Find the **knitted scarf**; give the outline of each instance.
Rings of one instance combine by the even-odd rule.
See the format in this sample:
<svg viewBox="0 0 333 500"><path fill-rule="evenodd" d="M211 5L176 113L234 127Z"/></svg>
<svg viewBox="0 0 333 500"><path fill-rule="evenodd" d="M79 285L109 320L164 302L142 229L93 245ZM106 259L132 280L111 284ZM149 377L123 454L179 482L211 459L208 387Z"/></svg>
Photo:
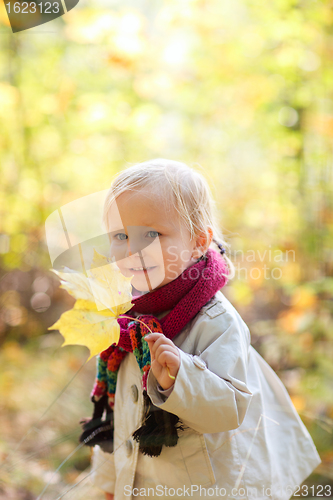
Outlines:
<svg viewBox="0 0 333 500"><path fill-rule="evenodd" d="M161 332L168 338L172 340L216 293L220 289L227 284L228 269L225 261L214 249L208 249L204 257L196 263L186 269L175 279L162 287L141 296L132 299L133 307L125 314L133 319L119 317L118 322L120 326L120 337L117 345L113 344L106 350L100 353L97 359L97 377L91 395L91 399L95 406L93 419L81 421L84 431L79 440L90 446L98 444L106 451L110 451L110 442L113 432L113 411L118 372L121 363L129 351L133 353L141 371L144 402L144 410L142 426L133 433L133 438L140 443L139 449L143 453L150 456L158 456L161 452L163 446L176 446L178 439L177 430L185 429L177 416L160 409L153 405L147 393L147 379L150 368L150 353L147 342L142 338L150 331L135 319L134 312L143 313L138 318L149 326L151 330ZM168 314L159 320L152 316L169 310ZM219 245L221 255L226 251ZM106 418L102 419L105 410Z"/></svg>

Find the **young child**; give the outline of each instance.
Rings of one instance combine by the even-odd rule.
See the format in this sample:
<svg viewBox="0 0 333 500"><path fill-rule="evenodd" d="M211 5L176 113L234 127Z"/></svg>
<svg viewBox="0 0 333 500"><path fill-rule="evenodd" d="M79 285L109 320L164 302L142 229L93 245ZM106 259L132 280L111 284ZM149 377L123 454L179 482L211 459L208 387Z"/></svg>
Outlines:
<svg viewBox="0 0 333 500"><path fill-rule="evenodd" d="M96 407L108 400L108 416L114 411L113 453L108 453L104 442L93 447L92 468L92 482L104 491L106 499L161 498L214 498L287 500L321 461L311 438L295 409L283 384L271 368L250 344L250 331L239 314L220 290L234 276L234 268L225 251L228 247L218 227L216 211L207 182L200 173L180 162L156 159L129 167L118 175L112 184L105 205L105 221L110 238L111 252L124 276L133 276L133 308L125 314L134 319L118 318L121 330L119 343L100 354L98 377L92 395ZM135 319L147 324L153 332L147 336L148 328Z"/></svg>

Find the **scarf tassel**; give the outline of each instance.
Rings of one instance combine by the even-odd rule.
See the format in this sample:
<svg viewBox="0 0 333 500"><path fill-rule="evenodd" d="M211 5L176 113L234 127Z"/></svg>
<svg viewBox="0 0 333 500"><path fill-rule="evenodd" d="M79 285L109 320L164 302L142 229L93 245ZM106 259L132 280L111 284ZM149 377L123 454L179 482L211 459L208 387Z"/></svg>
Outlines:
<svg viewBox="0 0 333 500"><path fill-rule="evenodd" d="M162 446L172 447L177 445L178 439L178 434L177 430L184 430L185 426L181 424L178 416L163 410L161 410L152 404L147 392L144 389L143 393L144 401L144 416L142 426L134 432L132 436L139 444L139 448L142 453L151 457L159 456L162 450Z"/></svg>
<svg viewBox="0 0 333 500"><path fill-rule="evenodd" d="M97 401L93 395L92 400L94 404L94 412L92 418L81 419L80 423L83 431L79 438L79 442L84 442L85 445L90 446L94 446L98 444L105 452L112 453L113 449L113 441L114 419L113 411L108 404L108 396L104 395ZM104 412L105 414L103 419Z"/></svg>

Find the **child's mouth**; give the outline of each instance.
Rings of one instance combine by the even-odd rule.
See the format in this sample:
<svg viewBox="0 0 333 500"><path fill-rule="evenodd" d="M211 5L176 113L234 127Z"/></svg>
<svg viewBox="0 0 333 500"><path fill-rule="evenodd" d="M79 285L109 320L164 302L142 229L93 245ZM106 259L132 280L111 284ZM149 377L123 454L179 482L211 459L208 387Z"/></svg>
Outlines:
<svg viewBox="0 0 333 500"><path fill-rule="evenodd" d="M133 275L138 275L143 274L145 270L148 271L155 269L158 266L151 266L153 267L143 268L129 268L129 271L133 273L135 274Z"/></svg>

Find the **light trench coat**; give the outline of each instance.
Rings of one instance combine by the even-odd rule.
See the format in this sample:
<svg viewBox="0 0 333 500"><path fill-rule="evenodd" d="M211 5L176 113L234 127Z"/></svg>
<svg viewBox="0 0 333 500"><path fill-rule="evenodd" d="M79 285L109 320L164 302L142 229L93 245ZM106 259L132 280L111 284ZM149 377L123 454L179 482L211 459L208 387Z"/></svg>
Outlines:
<svg viewBox="0 0 333 500"><path fill-rule="evenodd" d="M131 435L141 424L143 405L140 370L133 354L129 353L121 363L117 382L114 413L115 425L113 454L106 453L95 445L92 460L92 482L101 489L114 494L116 500L143 498L197 498L259 499L288 500L296 489L321 462L313 441L297 413L283 384L273 370L251 345L249 329L236 310L219 290L213 297L173 340L180 353L180 368L170 395L166 396L159 391L156 379L150 369L147 382L147 391L154 405L177 415L188 428L179 432L178 444L174 447L163 447L159 457L143 456ZM161 318L166 312L156 317Z"/></svg>

